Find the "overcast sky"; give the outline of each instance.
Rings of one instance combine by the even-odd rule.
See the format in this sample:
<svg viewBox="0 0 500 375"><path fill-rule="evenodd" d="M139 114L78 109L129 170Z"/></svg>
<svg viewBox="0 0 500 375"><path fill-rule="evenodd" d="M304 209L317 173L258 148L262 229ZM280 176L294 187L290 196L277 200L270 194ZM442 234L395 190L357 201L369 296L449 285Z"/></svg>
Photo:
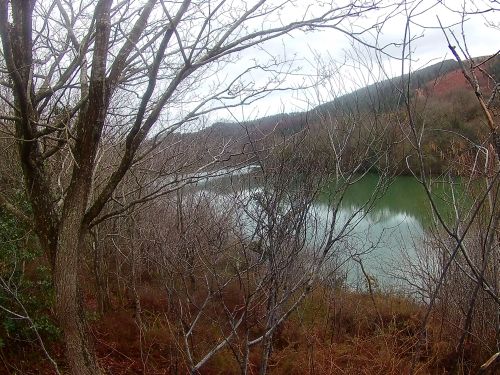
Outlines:
<svg viewBox="0 0 500 375"><path fill-rule="evenodd" d="M293 66L302 68L297 74L288 78L286 82L288 86L300 85L312 80L320 65L317 60L319 56L331 73L331 83L319 89L297 92L293 90L271 94L260 102L227 112L218 112L214 115L220 119L250 119L282 112L302 111L319 104L319 102L331 100L337 95L350 91L386 77L399 75L402 70L401 61L362 46L334 30L325 30L317 32L297 32L265 44L265 52L254 50L246 51L232 69L237 70L255 58L267 58L265 53L295 59ZM411 69L413 70L452 58L442 31L438 27L437 15L445 27L451 26L458 38L462 38L461 13L450 11L448 7L459 10L463 3L459 0L451 0L430 8L437 1L421 0L414 12L422 14L413 18L413 22L410 26L411 35L416 38L411 45L412 56ZM499 10L478 15L467 16L464 23L464 30L470 54L475 57L493 54L500 49ZM407 16L401 7L397 14L378 31L378 46L390 44L384 51L392 56L401 57L402 47L390 43L402 43ZM362 23L352 27L361 27L374 23L381 14L375 14L358 22ZM467 0L464 5L469 8L479 5L488 4L488 0L476 3L471 0ZM363 36L366 41L373 43L375 34ZM300 13L300 7L295 10Z"/></svg>

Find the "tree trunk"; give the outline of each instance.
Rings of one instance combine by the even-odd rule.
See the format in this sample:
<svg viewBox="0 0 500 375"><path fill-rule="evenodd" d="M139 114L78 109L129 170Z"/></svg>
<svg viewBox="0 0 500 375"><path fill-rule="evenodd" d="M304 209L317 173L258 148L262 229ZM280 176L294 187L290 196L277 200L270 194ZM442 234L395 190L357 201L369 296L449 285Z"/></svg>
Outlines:
<svg viewBox="0 0 500 375"><path fill-rule="evenodd" d="M268 302L267 311L268 314L266 327L264 332L268 332L276 324L277 318L276 306L277 302L277 290L278 286L274 278L271 282L271 287L270 294ZM266 375L268 367L269 359L271 355L272 351L272 347L274 332L272 332L263 339L261 359L261 364L259 372L259 375Z"/></svg>
<svg viewBox="0 0 500 375"><path fill-rule="evenodd" d="M89 239L93 254L93 268L96 287L98 311L101 316L111 310L111 302L109 294L107 279L107 272L108 264L103 249L99 244L97 231L91 231L90 234Z"/></svg>
<svg viewBox="0 0 500 375"><path fill-rule="evenodd" d="M56 313L60 326L63 331L66 346L67 358L71 374L76 375L93 375L102 373L97 366L97 361L87 326L81 298L78 288L78 279L81 249L84 245L84 232L81 227L86 203L85 194L80 190L84 187L72 185L69 190L60 227L57 252L54 273L54 282L56 294Z"/></svg>

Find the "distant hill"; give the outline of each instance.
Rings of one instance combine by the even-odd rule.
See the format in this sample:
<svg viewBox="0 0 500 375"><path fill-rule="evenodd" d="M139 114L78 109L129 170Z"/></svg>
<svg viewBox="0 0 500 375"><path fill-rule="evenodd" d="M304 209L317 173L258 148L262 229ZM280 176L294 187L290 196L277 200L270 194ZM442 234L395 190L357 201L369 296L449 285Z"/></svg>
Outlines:
<svg viewBox="0 0 500 375"><path fill-rule="evenodd" d="M395 110L404 103L403 96L408 79L408 75L375 83L339 97L327 103L322 104L306 112L282 114L278 114L240 123L226 122L216 122L211 126L200 131L198 135L206 136L210 138L233 138L248 135L252 138L258 138L275 131L285 135L294 133L301 130L308 124L314 123L323 116L333 116L352 111L360 112L365 111L374 111L378 113L385 113ZM454 60L446 60L411 73L410 80L410 89L411 95L431 96L435 97L449 95L458 90L471 90L463 76L458 63ZM485 71L499 79L500 75L500 56L493 59L484 64ZM491 81L486 74L479 74L478 79L481 87L487 88ZM484 60L484 58L475 58L474 64Z"/></svg>

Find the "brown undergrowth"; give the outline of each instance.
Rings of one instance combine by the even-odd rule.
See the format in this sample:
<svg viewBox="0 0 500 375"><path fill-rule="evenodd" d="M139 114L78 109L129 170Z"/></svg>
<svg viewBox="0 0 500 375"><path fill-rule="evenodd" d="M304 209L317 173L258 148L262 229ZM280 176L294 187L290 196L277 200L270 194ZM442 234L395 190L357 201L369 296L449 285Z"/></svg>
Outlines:
<svg viewBox="0 0 500 375"><path fill-rule="evenodd" d="M448 338L453 337L433 318L425 331L424 341L419 341L423 308L404 297L385 294L370 295L365 293L319 287L309 295L305 302L279 329L274 338L269 374L408 374L412 372L419 374L450 374L455 360L454 346ZM146 285L139 289L141 308L139 320L135 304L117 305L102 317L90 314L92 330L100 364L108 374L186 374L186 366L179 325L176 324L178 311L170 305L165 293L158 286ZM4 365L0 372L8 374L51 374L55 372L34 343L29 345L20 343L18 348L3 348L2 355ZM239 374L240 370L229 347L222 350L200 370L200 374ZM198 343L194 346L200 353L207 349L206 345L220 333L213 324L213 317L207 315L201 320L195 336ZM260 353L256 349L250 353L250 374L258 374ZM50 348L64 372L62 343L53 342ZM476 369L482 359L471 346L469 360ZM238 303L238 289L232 288L227 299ZM216 308L210 314L221 314ZM88 306L92 307L92 300L88 299Z"/></svg>

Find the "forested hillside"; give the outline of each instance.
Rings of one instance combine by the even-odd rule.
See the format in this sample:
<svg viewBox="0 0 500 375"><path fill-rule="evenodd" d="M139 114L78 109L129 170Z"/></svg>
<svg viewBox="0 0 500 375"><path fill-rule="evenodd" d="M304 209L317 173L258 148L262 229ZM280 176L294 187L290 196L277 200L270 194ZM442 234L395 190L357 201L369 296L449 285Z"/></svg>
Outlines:
<svg viewBox="0 0 500 375"><path fill-rule="evenodd" d="M440 174L450 167L449 160L469 157L470 143L483 143L488 136L487 130L481 125L483 114L472 89L462 73L458 62L454 60L446 60L418 70L409 75L379 82L339 97L330 102L322 104L306 112L283 114L279 114L242 122L218 122L198 132L200 136L212 139L232 139L239 146L250 138L256 141L267 139L269 135L288 136L307 129L312 142L318 143L318 148L329 148L328 144L320 145L328 139L326 128L330 122L340 121L351 113L377 113L381 119L400 116L404 123L405 112L405 98L408 94L419 110L426 110L426 127L435 131L422 141L427 155L426 165L432 174ZM394 144L393 162L398 173L407 174L416 169L414 165L408 166L405 159L411 151L411 147L405 140L405 130L399 126L395 126L387 141ZM486 91L493 89L500 76L500 57L496 56L482 65L482 70L478 75L478 85ZM476 64L487 59L479 57L465 64ZM359 142L353 136L352 143ZM459 167L455 174L462 173ZM365 133L359 133L358 137L363 137Z"/></svg>

